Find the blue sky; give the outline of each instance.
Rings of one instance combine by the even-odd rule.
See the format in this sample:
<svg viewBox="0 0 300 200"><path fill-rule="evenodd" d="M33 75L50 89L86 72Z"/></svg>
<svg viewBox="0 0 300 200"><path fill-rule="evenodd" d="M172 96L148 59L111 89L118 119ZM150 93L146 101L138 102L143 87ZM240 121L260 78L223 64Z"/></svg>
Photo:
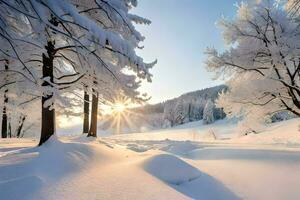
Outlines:
<svg viewBox="0 0 300 200"><path fill-rule="evenodd" d="M207 46L223 49L224 47L220 29L216 27L215 23L223 16L232 18L235 14L236 10L235 3L240 0L140 0L137 8L132 11L134 13L151 20L152 24L149 26L137 26L137 29L147 38L143 44L146 47L141 51L137 52L148 62L158 59L158 63L152 70L153 80L152 84L144 83L140 91L147 92L152 98L149 103L155 103L175 97L187 92L220 84L222 81L212 81L213 74L208 73L205 69L204 65L205 57L204 52Z"/></svg>

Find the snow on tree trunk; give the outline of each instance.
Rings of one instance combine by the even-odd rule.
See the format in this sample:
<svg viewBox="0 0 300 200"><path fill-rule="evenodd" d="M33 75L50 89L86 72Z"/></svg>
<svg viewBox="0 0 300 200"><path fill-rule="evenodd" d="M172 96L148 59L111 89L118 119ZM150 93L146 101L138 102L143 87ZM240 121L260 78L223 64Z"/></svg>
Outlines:
<svg viewBox="0 0 300 200"><path fill-rule="evenodd" d="M88 133L89 131L89 95L85 90L84 92L84 112L83 127L83 133Z"/></svg>
<svg viewBox="0 0 300 200"><path fill-rule="evenodd" d="M203 113L203 124L210 124L214 122L215 121L213 112L214 110L214 105L212 101L210 100L208 100L205 106Z"/></svg>
<svg viewBox="0 0 300 200"><path fill-rule="evenodd" d="M92 96L92 103L91 120L91 125L88 135L88 137L92 136L93 137L97 137L97 123L98 107L98 93L94 94Z"/></svg>
<svg viewBox="0 0 300 200"><path fill-rule="evenodd" d="M47 93L43 95L42 100L42 113L41 124L42 122L41 129L41 134L40 139L39 146L41 145L49 139L55 132L55 110L53 104L54 104L53 99L53 92L51 91L47 91ZM49 83L53 83L53 67L54 53L55 51L54 46L54 42L50 41L48 41L48 43L46 47L47 53L47 55L43 54L43 79L49 79L43 81L42 86L50 88L54 87Z"/></svg>

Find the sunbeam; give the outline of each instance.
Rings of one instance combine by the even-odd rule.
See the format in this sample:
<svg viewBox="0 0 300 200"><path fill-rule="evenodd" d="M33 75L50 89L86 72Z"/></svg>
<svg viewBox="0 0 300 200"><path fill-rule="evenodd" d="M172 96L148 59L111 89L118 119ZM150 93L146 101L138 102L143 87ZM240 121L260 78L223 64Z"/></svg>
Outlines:
<svg viewBox="0 0 300 200"><path fill-rule="evenodd" d="M134 112L132 108L136 107L137 105L127 98L123 99L119 98L111 102L107 102L106 104L100 106L101 110L104 115L103 119L104 123L108 123L109 127L107 128L114 130L114 134L121 134L125 127L129 129L130 129L134 128L134 124L130 119L134 116L139 116L143 118L141 114Z"/></svg>

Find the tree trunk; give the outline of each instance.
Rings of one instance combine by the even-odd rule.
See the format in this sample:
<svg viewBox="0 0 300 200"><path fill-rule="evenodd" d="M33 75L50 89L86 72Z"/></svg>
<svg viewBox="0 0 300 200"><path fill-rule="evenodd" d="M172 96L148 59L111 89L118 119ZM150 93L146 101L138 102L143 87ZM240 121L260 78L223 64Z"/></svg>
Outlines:
<svg viewBox="0 0 300 200"><path fill-rule="evenodd" d="M20 138L22 129L24 124L24 122L26 118L25 116L21 116L18 128L17 131L17 135L16 133L17 138Z"/></svg>
<svg viewBox="0 0 300 200"><path fill-rule="evenodd" d="M8 102L8 98L7 93L8 93L8 89L7 88L4 92L4 99L2 115L2 123L1 132L2 138L7 138L8 136L8 121L7 112L7 108L6 106ZM5 70L8 70L8 60L6 60L5 66Z"/></svg>
<svg viewBox="0 0 300 200"><path fill-rule="evenodd" d="M2 138L7 138L8 125L7 120L8 122L7 118L7 115L6 104L8 100L7 96L6 95L6 91L7 91L6 89L4 96L3 112L2 115L2 129L1 127Z"/></svg>
<svg viewBox="0 0 300 200"><path fill-rule="evenodd" d="M8 134L9 138L12 138L12 134L11 125L11 118L8 123Z"/></svg>
<svg viewBox="0 0 300 200"><path fill-rule="evenodd" d="M92 96L92 103L91 120L91 125L88 135L88 137L92 136L93 137L97 137L97 123L98 107L98 92L97 94L94 90L94 94Z"/></svg>
<svg viewBox="0 0 300 200"><path fill-rule="evenodd" d="M188 104L188 116L187 114L188 118L188 122L192 121L191 120L191 104Z"/></svg>
<svg viewBox="0 0 300 200"><path fill-rule="evenodd" d="M89 131L89 95L85 90L84 95L84 113L83 128L83 133L88 133Z"/></svg>
<svg viewBox="0 0 300 200"><path fill-rule="evenodd" d="M39 146L41 145L49 139L55 132L55 111L54 106L53 93L50 92L50 94L44 94L42 98L42 108L41 129L41 135L40 139ZM43 79L47 78L52 84L53 82L53 63L55 51L54 42L50 41L47 42L49 43L45 47L47 51L47 55L43 54L42 56L43 60ZM42 86L47 87L52 87L51 84L46 81L42 82ZM49 101L53 101L50 104Z"/></svg>

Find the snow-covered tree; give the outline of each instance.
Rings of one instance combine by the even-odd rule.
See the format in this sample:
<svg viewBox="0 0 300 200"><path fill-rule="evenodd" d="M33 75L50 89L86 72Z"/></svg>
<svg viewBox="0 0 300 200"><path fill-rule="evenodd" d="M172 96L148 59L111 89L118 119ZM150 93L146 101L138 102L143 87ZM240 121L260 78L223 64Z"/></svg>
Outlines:
<svg viewBox="0 0 300 200"><path fill-rule="evenodd" d="M1 131L2 138L6 138L8 136L9 132L9 128L8 123L9 125L7 113L8 95L8 89L4 85L9 85L9 77L8 73L6 73L2 80L3 80L3 85L5 87L4 91L3 102L2 116ZM1 60L4 62L4 71L7 72L8 72L9 68L9 61L6 59Z"/></svg>
<svg viewBox="0 0 300 200"><path fill-rule="evenodd" d="M204 108L203 113L203 124L210 124L214 122L215 121L214 114L214 107L215 107L214 103L210 100L208 100Z"/></svg>
<svg viewBox="0 0 300 200"><path fill-rule="evenodd" d="M299 9L300 7L300 1L298 0L277 0L277 4L278 2L280 6L282 3L284 6L284 7L289 14L291 18L298 18L300 13Z"/></svg>
<svg viewBox="0 0 300 200"><path fill-rule="evenodd" d="M15 126L17 126L19 131L17 132L21 132L25 121L24 117L24 112L25 105L35 100L39 97L35 92L37 88L37 86L31 78L33 74L30 74L30 67L27 67L25 63L33 61L33 57L25 61L21 61L21 54L25 57L30 54L27 51L32 50L29 46L24 43L17 40L12 43L4 37L0 37L0 101L3 102L0 107L2 112L1 115L1 133L2 137L10 137L19 136L15 132ZM5 36L13 37L14 33L8 30L4 30L0 31ZM14 22L16 21L15 19L11 21L12 25L12 28L16 28L18 24ZM8 14L7 18L9 19L14 18ZM27 86L28 88L26 91L24 90Z"/></svg>
<svg viewBox="0 0 300 200"><path fill-rule="evenodd" d="M194 121L199 120L203 118L203 111L205 104L205 100L201 98L196 98L198 99L193 99L190 104L190 110L189 117L191 121Z"/></svg>
<svg viewBox="0 0 300 200"><path fill-rule="evenodd" d="M298 23L290 18L285 10L277 6L271 1L261 1L250 5L243 3L239 6L236 18L234 20L222 19L219 23L223 30L223 36L229 47L225 52L219 53L215 48L208 48L207 51L208 58L206 63L208 70L213 71L219 76L224 76L229 79L228 84L229 88L227 92L222 93L217 103L219 107L223 107L225 111L228 115L240 115L247 116L256 115L258 120L284 110L300 117L300 33L300 27Z"/></svg>
<svg viewBox="0 0 300 200"><path fill-rule="evenodd" d="M74 0L73 2L80 11L80 12L97 22L103 28L120 35L133 45L133 48L138 47L138 43L144 39L134 28L133 23L146 24L150 24L149 20L133 15L128 12L131 8L137 6L137 1L97 1L80 1ZM132 71L134 71L139 78L147 78L150 82L151 76L147 70L154 64L146 65L142 63L145 67L141 70L139 65L141 63L132 62L132 59L122 52L113 50L109 41L105 42L105 50L101 47L96 49L101 52L105 56L100 58L102 58L110 69L116 75L112 77L117 79L113 87L117 86L120 88L114 88L108 89L112 85L103 87L103 80L97 76L97 80L94 81L95 86L101 83L101 87L93 90L100 94L104 92L98 90L106 89L105 93L117 90L121 88L124 92L125 95L136 100L139 94L136 90L140 85L140 83L136 81L136 76L125 75L121 70L125 67ZM96 130L94 125L96 122L95 117L97 113L95 113L92 122L94 133ZM113 101L111 93L109 99L105 100ZM97 94L95 93L94 101L97 101ZM87 116L86 118L84 127L87 127ZM88 105L85 100L85 107L87 111ZM143 61L139 57L138 62ZM87 99L89 96L85 95Z"/></svg>
<svg viewBox="0 0 300 200"><path fill-rule="evenodd" d="M178 101L177 102L175 107L175 111L174 115L175 115L174 117L176 125L177 124L181 124L185 123L189 121L189 104L185 103L182 99Z"/></svg>
<svg viewBox="0 0 300 200"><path fill-rule="evenodd" d="M174 107L175 109L174 101L167 101L169 102L165 102L164 109L163 117L164 119L164 126L167 127L172 127L174 125L175 121L175 114Z"/></svg>
<svg viewBox="0 0 300 200"><path fill-rule="evenodd" d="M0 16L1 40L8 42L13 54L21 64L19 65L26 69L30 80L35 83L42 98L42 127L40 145L55 133L55 108L66 105L67 97L63 98L65 93L72 92L79 89L86 88L93 94L94 105L98 104L99 92L123 90L126 95L133 95L136 99L139 93L135 90L140 86L136 78L151 80L150 69L154 63L146 64L141 57L136 55L135 48L139 48L139 44L144 38L135 29L132 23L150 23L149 20L130 14L128 10L137 5L136 1L121 0L113 1L76 1L58 0L46 1L30 0L21 2L16 0L0 0L1 8L6 14ZM19 50L16 41L25 43L39 50L31 52L27 55L19 56ZM126 68L135 75L127 75L121 71ZM35 67L28 68L27 61ZM17 20L10 20L11 15ZM17 27L15 21L19 22ZM106 83L104 88L102 82ZM107 94L101 95L103 98Z"/></svg>

